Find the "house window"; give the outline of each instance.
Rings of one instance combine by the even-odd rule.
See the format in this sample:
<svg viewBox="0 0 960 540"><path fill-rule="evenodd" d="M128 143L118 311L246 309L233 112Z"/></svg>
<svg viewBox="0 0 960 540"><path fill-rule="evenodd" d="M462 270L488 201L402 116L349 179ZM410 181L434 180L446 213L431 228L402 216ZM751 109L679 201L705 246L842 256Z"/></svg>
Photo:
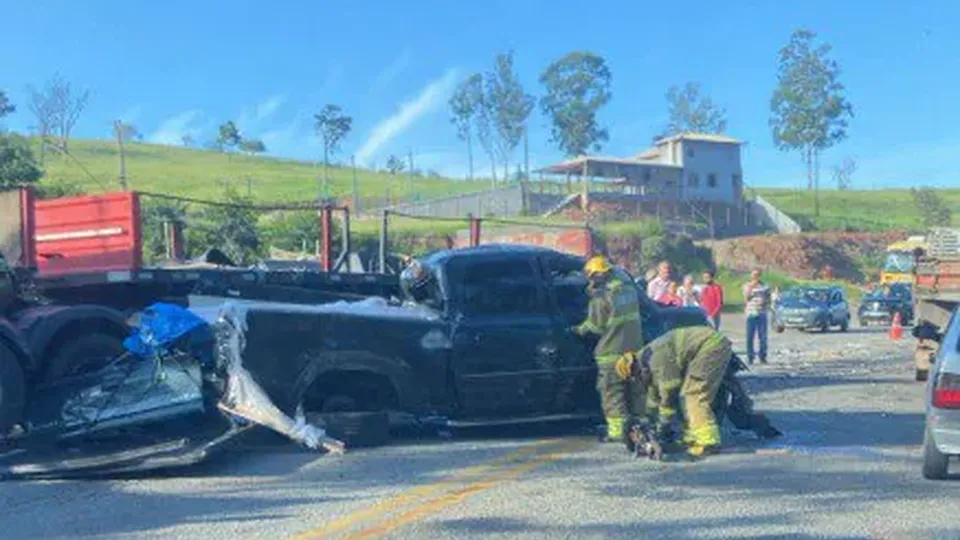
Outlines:
<svg viewBox="0 0 960 540"><path fill-rule="evenodd" d="M707 183L708 187L712 188L716 188L717 186L717 179L716 174L710 173L708 176L708 181Z"/></svg>
<svg viewBox="0 0 960 540"><path fill-rule="evenodd" d="M742 186L742 178L740 174L734 174L732 177L733 188L735 192L740 191Z"/></svg>
<svg viewBox="0 0 960 540"><path fill-rule="evenodd" d="M690 173L688 176L688 187L695 188L699 188L699 178L697 173Z"/></svg>
<svg viewBox="0 0 960 540"><path fill-rule="evenodd" d="M643 179L644 183L649 183L651 180L652 174L650 169L644 169L643 174Z"/></svg>
<svg viewBox="0 0 960 540"><path fill-rule="evenodd" d="M693 158L695 154L694 153L694 149L691 147L686 149L686 157L689 158Z"/></svg>

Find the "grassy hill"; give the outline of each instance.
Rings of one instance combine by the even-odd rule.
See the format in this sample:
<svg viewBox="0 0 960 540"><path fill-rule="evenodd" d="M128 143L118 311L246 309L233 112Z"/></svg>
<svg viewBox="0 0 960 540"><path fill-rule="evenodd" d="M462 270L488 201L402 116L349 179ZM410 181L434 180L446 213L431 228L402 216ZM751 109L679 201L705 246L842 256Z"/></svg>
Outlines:
<svg viewBox="0 0 960 540"><path fill-rule="evenodd" d="M915 207L909 189L873 190L820 190L820 217L814 215L814 196L813 192L788 189L755 189L757 193L775 206L795 219L803 226L823 230L847 230L883 231L894 229L918 230L923 228L920 214ZM953 225L960 225L960 189L943 189L937 191L953 212Z"/></svg>
<svg viewBox="0 0 960 540"><path fill-rule="evenodd" d="M137 190L181 195L204 199L220 199L224 191L224 182L229 182L242 193L247 193L249 177L250 194L259 201L302 201L316 198L319 180L323 173L322 165L307 162L232 154L203 150L139 143L126 144L126 166L129 185ZM116 145L107 141L89 140L71 141L70 152L77 160L56 154L47 160L43 184L79 186L89 192L118 190L119 152ZM389 189L391 198L429 198L481 190L489 186L487 182L474 182L422 177L412 179L407 175L394 176L358 168L357 183L359 195L372 202L382 203ZM335 197L349 197L352 192L353 170L349 167L332 167L330 171L329 194Z"/></svg>
<svg viewBox="0 0 960 540"><path fill-rule="evenodd" d="M243 194L249 193L256 200L266 202L306 201L316 198L322 167L318 163L221 153L203 150L139 143L127 144L126 159L128 181L132 188L143 191L183 195L203 199L221 199L227 182ZM850 229L861 230L922 229L921 218L914 205L908 189L884 190L820 190L820 216L814 216L814 198L812 192L789 189L758 189L755 191L806 227L823 230ZM113 142L99 140L76 140L71 143L71 153L77 160L58 155L48 158L43 185L79 187L89 192L120 189L117 177L119 162L118 149ZM471 181L421 177L411 178L404 174L396 176L364 169L357 169L357 189L364 208L383 205L388 193L392 201L426 199L482 190L489 186L487 181ZM348 167L331 167L328 196L340 198L352 196L353 170ZM945 201L952 207L954 224L960 224L960 188L939 190Z"/></svg>

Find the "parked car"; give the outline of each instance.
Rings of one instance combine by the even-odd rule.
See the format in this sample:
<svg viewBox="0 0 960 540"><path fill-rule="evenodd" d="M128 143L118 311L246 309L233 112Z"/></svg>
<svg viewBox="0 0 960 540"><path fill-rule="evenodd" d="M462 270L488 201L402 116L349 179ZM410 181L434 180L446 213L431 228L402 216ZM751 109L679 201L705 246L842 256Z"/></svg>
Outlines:
<svg viewBox="0 0 960 540"><path fill-rule="evenodd" d="M942 479L948 476L949 457L960 456L960 309L955 309L943 333L938 333L935 327L929 324L921 325L915 333L921 333L920 338L934 341L940 344L927 380L926 393L926 416L923 449L923 460L922 475L928 479Z"/></svg>
<svg viewBox="0 0 960 540"><path fill-rule="evenodd" d="M851 317L851 313L842 288L831 286L799 286L785 290L774 306L773 319L774 330L779 333L788 328L793 328L802 330L817 329L825 332L832 327L837 327L844 332L848 330Z"/></svg>
<svg viewBox="0 0 960 540"><path fill-rule="evenodd" d="M911 325L914 317L912 290L910 284L896 283L883 288L876 289L864 296L858 310L858 319L860 326L868 326L872 324L890 325L895 314L899 313L901 318L901 324Z"/></svg>

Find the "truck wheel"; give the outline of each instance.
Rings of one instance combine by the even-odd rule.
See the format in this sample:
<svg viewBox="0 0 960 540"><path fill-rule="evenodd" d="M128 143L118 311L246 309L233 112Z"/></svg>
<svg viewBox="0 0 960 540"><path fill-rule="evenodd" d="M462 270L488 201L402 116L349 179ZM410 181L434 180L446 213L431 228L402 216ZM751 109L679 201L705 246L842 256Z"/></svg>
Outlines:
<svg viewBox="0 0 960 540"><path fill-rule="evenodd" d="M928 370L916 369L915 374L915 380L918 382L923 382L927 381L929 373Z"/></svg>
<svg viewBox="0 0 960 540"><path fill-rule="evenodd" d="M847 332L849 329L849 318L845 319L841 322L840 327L841 332Z"/></svg>
<svg viewBox="0 0 960 540"><path fill-rule="evenodd" d="M782 325L776 325L774 329L776 333L782 333L785 331L785 327Z"/></svg>
<svg viewBox="0 0 960 540"><path fill-rule="evenodd" d="M15 354L4 344L0 342L0 435L5 434L21 420L26 398L26 388L23 371Z"/></svg>
<svg viewBox="0 0 960 540"><path fill-rule="evenodd" d="M948 476L949 462L949 456L942 453L938 450L935 444L928 428L924 432L923 455L924 463L923 461L922 473L923 477L930 480L940 480L944 479Z"/></svg>
<svg viewBox="0 0 960 540"><path fill-rule="evenodd" d="M102 333L91 333L69 339L55 348L47 364L43 379L47 384L69 376L79 375L93 372L104 367L111 361L126 352L121 338Z"/></svg>
<svg viewBox="0 0 960 540"><path fill-rule="evenodd" d="M328 435L344 443L347 448L373 447L387 444L390 438L389 423L389 417L386 411L379 412L343 412L337 413L315 414L308 416L311 420L324 428Z"/></svg>

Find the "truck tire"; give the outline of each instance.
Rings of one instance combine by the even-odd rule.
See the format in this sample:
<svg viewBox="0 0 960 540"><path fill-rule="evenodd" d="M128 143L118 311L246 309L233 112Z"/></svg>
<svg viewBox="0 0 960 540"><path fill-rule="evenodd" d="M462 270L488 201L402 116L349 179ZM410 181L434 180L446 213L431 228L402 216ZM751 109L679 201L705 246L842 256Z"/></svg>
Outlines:
<svg viewBox="0 0 960 540"><path fill-rule="evenodd" d="M122 338L103 333L91 333L73 337L56 346L46 364L43 380L47 384L69 376L93 372L104 367L111 361L125 352Z"/></svg>
<svg viewBox="0 0 960 540"><path fill-rule="evenodd" d="M14 352L4 344L0 342L0 434L5 434L21 420L25 404L26 394L26 385L22 368Z"/></svg>
<svg viewBox="0 0 960 540"><path fill-rule="evenodd" d="M919 382L923 382L927 381L929 374L929 370L919 369L919 368L915 370L915 381Z"/></svg>
<svg viewBox="0 0 960 540"><path fill-rule="evenodd" d="M922 474L925 479L934 480L941 480L947 478L949 466L949 456L940 452L937 448L929 431L929 429L925 429L923 447L923 461Z"/></svg>
<svg viewBox="0 0 960 540"><path fill-rule="evenodd" d="M390 438L389 425L389 415L384 411L379 412L346 412L322 414L316 416L319 420L318 424L322 425L329 436L339 440L345 444L347 448L357 448L381 446L387 444Z"/></svg>

